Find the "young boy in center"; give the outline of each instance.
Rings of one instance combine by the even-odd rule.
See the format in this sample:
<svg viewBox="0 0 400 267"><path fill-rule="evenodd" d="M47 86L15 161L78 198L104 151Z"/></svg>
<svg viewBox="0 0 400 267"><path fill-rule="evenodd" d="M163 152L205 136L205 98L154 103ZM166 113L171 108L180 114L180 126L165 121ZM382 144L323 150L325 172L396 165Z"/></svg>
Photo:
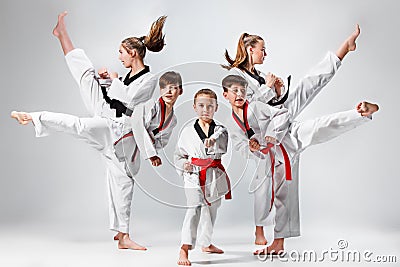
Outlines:
<svg viewBox="0 0 400 267"><path fill-rule="evenodd" d="M108 167L107 176L113 175L113 179L109 181L110 213L110 230L117 232L114 239L118 241L118 248L122 249L145 250L147 249L130 239L130 215L134 181L134 176L138 173L140 165L140 151L144 159L149 159L154 167L161 165L161 161L156 152L166 145L176 124L176 119L173 109L175 103L182 91L182 80L180 74L176 72L170 71L163 74L159 79L161 97L156 102L152 99L142 104L129 108L134 110L132 116L127 116L115 119L101 117L81 118L67 114L47 112L36 112L30 113L13 111L10 116L18 120L20 124L25 125L32 121L37 137L46 136L58 132L66 133L78 139L82 140L101 153L103 159Z"/></svg>
<svg viewBox="0 0 400 267"><path fill-rule="evenodd" d="M174 157L176 170L183 177L184 183L185 193L187 201L187 209L182 228L181 245L179 256L178 265L190 266L191 263L188 258L189 250L194 249L198 237L203 252L222 254L223 251L211 243L212 235L218 209L221 204L221 197L225 195L226 200L231 198L230 183L228 176L221 162L221 156L227 152L228 139L228 135L225 127L215 122L213 118L218 108L217 99L215 92L209 89L201 89L195 94L193 107L198 116L196 120L189 122L183 129L179 137Z"/></svg>
<svg viewBox="0 0 400 267"><path fill-rule="evenodd" d="M228 100L232 108L232 116L226 124L235 149L247 158L255 159L258 163L254 181L254 214L256 227L270 226L274 224L274 206L279 205L286 200L281 198L279 204L273 203L276 199L275 191L280 185L274 185L274 172L286 180L291 180L291 161L309 146L326 142L344 133L371 120L372 114L380 108L376 105L365 101L358 104L354 110L346 111L324 116L311 120L306 121L300 124L292 122L292 114L285 108L277 109L263 102L255 101L248 103L246 96L247 82L243 77L236 75L229 75L224 78L222 82L224 98ZM255 251L255 254L280 252L269 247ZM289 197L286 193L285 198Z"/></svg>

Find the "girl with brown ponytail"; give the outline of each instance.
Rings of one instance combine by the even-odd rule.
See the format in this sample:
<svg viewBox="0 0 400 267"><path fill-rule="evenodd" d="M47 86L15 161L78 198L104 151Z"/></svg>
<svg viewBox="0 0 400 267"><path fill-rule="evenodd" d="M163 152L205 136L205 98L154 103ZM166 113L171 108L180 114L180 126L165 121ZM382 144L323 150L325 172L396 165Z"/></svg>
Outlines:
<svg viewBox="0 0 400 267"><path fill-rule="evenodd" d="M157 78L150 71L149 67L144 64L144 59L147 51L158 52L164 48L164 35L162 31L167 16L162 16L152 24L148 35L140 37L130 37L123 40L119 48L119 59L129 72L121 82L116 72L110 72L104 68L100 69L97 78L93 65L83 50L74 47L66 29L64 18L68 12L63 12L58 17L58 23L52 32L59 40L69 68L80 89L81 96L88 110L95 119L99 116L97 124L106 127L102 124L105 118L124 124L126 118L116 119L118 117L131 116L136 105L150 100L157 84ZM118 241L118 248L123 249L146 250L146 248L132 241L129 235L129 228L131 204L133 191L133 179L129 177L127 173L115 155L111 152L110 156L103 157L107 170L107 175L109 190L109 199L110 229L118 233L113 238ZM160 161L158 156L150 158L151 163ZM113 143L111 137L106 141ZM58 118L61 122L64 117Z"/></svg>
<svg viewBox="0 0 400 267"><path fill-rule="evenodd" d="M148 35L140 37L130 37L123 40L119 48L119 59L126 68L130 70L122 82L118 78L118 74L114 72L110 72L105 68L101 68L98 72L100 79L96 77L94 67L82 49L75 48L69 36L65 25L64 18L68 12L63 12L58 17L58 23L52 32L59 40L69 68L74 78L79 85L82 98L87 108L92 115L96 115L110 117L120 117L124 114L127 115L126 104L129 103L133 106L149 100L153 93L156 83L154 76L150 72L149 67L144 64L144 58L147 50L154 52L158 52L162 50L164 46L164 37L162 30L167 16L162 16L152 24ZM108 91L100 89L102 84L105 87L110 87Z"/></svg>
<svg viewBox="0 0 400 267"><path fill-rule="evenodd" d="M356 24L356 29L339 47L336 53L329 52L325 58L310 71L289 94L290 77L286 88L282 79L270 73L266 75L256 69L255 66L263 63L267 54L265 50L265 42L260 36L244 33L240 36L235 57L230 57L228 51L225 51L225 57L229 65L224 67L230 69L230 74L242 76L248 82L246 97L249 102L260 101L281 108L287 108L293 119L288 133L294 141L300 143L305 140L313 140L313 144L325 142L343 133L343 129L353 129L359 124L360 114L343 112L329 115L323 119L317 118L312 126L306 122L293 121L333 77L347 53L356 49L356 40L360 33L360 28ZM298 181L299 169L299 151L291 147L286 147L287 151L292 158L291 163L292 182L286 182L286 175L283 162L283 156L281 151L277 150L274 180L275 188L275 202L276 211L274 229L274 241L265 248L254 253L278 253L284 250L284 238L300 236ZM260 185L254 192L255 240L256 245L266 245L267 241L264 235L264 226L270 225L274 218L270 218L265 207L269 207L265 195L261 192L270 192ZM368 103L375 112L379 106ZM317 137L319 133L331 133L331 138L327 134Z"/></svg>

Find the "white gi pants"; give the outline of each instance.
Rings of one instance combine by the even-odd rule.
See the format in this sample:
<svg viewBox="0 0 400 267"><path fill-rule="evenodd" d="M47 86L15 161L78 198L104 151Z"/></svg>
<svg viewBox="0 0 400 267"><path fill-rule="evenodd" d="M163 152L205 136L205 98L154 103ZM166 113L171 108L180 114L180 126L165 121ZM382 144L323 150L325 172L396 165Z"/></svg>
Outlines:
<svg viewBox="0 0 400 267"><path fill-rule="evenodd" d="M287 209L280 202L288 196L286 191L282 188L282 184L286 184L284 178L284 164L279 165L279 161L275 159L276 165L274 179L274 187L280 189L277 193L275 190L275 197L274 206L276 207L276 218L274 218L275 212L270 212L270 202L272 195L272 182L269 175L267 179L260 168L264 168L264 162L260 161L257 165L258 170L257 179L263 178L258 183L257 188L254 192L254 217L256 226L268 226L274 224L274 219L277 225L286 223ZM293 121L300 113L333 77L342 63L333 52L328 52L324 59L315 66L312 69L290 92L288 98L283 105L291 115ZM292 167L297 166L298 173L298 164L297 159L293 159ZM311 131L314 129L304 128L302 133L308 130ZM294 121L293 126L299 123ZM283 222L278 222L278 220L283 220ZM309 135L314 134L310 131Z"/></svg>
<svg viewBox="0 0 400 267"><path fill-rule="evenodd" d="M354 110L346 112L342 112L325 116L304 122L293 121L289 134L293 136L297 139L297 151L289 151L287 152L297 155L291 159L292 175L292 181L288 184L285 179L285 173L284 164L277 161L274 178L275 198L274 204L276 208L275 223L275 238L295 237L300 235L299 200L298 188L299 164L299 153L310 146L328 141L370 120L362 116ZM301 112L316 96L333 77L342 63L333 52L329 52L324 59L315 66L299 83L291 92L287 100L284 104L294 120ZM260 188L260 193L255 192L255 203L254 208L255 220L256 226L268 225L273 219L274 214L270 214L266 208L269 202L265 202L268 183L264 183Z"/></svg>
<svg viewBox="0 0 400 267"><path fill-rule="evenodd" d="M291 115L293 121L301 112L316 96L326 85L334 76L341 65L341 62L335 54L331 52L328 52L324 59L311 69L306 76L302 78L298 84L290 91L288 98L283 105L288 111Z"/></svg>
<svg viewBox="0 0 400 267"><path fill-rule="evenodd" d="M81 118L66 114L46 112L36 112L30 113L33 119L36 135L38 137L46 136L55 132L61 132L69 134L78 139L82 140L101 153L105 164L107 168L107 175L109 195L110 213L110 230L119 231L125 233L129 233L129 224L134 181L127 176L123 162L119 162L114 153L113 143L118 137L118 133L116 133L111 125L113 122L108 119L99 117L87 118Z"/></svg>
<svg viewBox="0 0 400 267"><path fill-rule="evenodd" d="M326 142L372 120L370 118L361 116L355 109L349 111L341 112L320 117L316 119L293 123L290 130L290 134L298 141L297 145L298 151L291 151L295 155L291 162L292 172L292 180L288 183L286 180L284 163L276 166L275 173L275 205L276 209L275 226L275 238L284 238L300 236L299 196L299 154L310 146Z"/></svg>
<svg viewBox="0 0 400 267"><path fill-rule="evenodd" d="M115 118L115 110L110 109L109 105L105 101L102 94L101 88L95 76L95 70L93 65L82 49L74 49L65 56L66 62L73 77L79 86L82 99L87 109L91 115L109 118ZM120 163L113 155L109 157L104 157L106 165L109 196L110 201L109 205L110 223L110 230L119 231L125 233L129 233L130 210L133 192L133 180L125 174L127 172L120 170Z"/></svg>
<svg viewBox="0 0 400 267"><path fill-rule="evenodd" d="M271 206L272 194L272 179L271 164L269 154L267 154L265 159L256 160L256 173L254 179L254 186L252 181L250 188L249 186L251 192L254 192L254 218L256 226L269 226L274 225L275 211L274 205ZM275 152L270 151L271 154Z"/></svg>
<svg viewBox="0 0 400 267"><path fill-rule="evenodd" d="M181 239L181 244L191 245L193 250L195 248L197 237L199 237L199 244L203 247L208 247L211 243L213 229L217 215L217 211L221 204L221 198L211 202L210 206L206 204L203 194L198 182L198 175L183 174L184 180L185 193L188 207L185 216L182 228ZM215 199L215 195L210 197ZM197 234L199 227L199 234Z"/></svg>
<svg viewBox="0 0 400 267"><path fill-rule="evenodd" d="M78 48L69 52L65 57L67 65L73 77L78 84L79 85L81 97L87 109L92 116L98 116L110 118L115 118L115 110L110 109L109 105L105 101L102 93L101 88L95 75L95 70L93 65L83 50Z"/></svg>

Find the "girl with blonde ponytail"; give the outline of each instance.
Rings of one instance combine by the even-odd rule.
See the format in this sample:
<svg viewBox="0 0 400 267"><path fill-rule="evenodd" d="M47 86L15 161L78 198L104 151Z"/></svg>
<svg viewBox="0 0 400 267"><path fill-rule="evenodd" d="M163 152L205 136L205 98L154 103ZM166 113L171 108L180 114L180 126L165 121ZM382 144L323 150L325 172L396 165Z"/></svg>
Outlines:
<svg viewBox="0 0 400 267"><path fill-rule="evenodd" d="M361 31L357 24L355 31L343 41L335 53L329 52L325 58L310 71L289 94L290 75L286 88L282 79L271 73L265 74L257 70L255 66L263 63L267 54L265 50L265 42L260 36L244 33L239 38L236 54L233 59L225 49L225 57L229 65L224 67L230 70L230 74L238 75L244 78L248 83L246 97L249 102L256 101L264 102L279 108L287 108L293 119L288 133L293 141L293 147L289 144L286 149L291 158L291 173L292 180L289 184L286 180L285 168L282 160L284 157L281 150L277 150L274 180L275 188L275 199L276 213L275 218L269 218L268 211L269 204L264 192L271 192L271 188L265 188L261 185L254 193L255 241L256 245L266 245L267 241L264 235L264 226L275 220L274 229L274 241L265 248L256 252L254 254L279 252L284 250L284 238L300 236L299 200L298 187L299 163L299 153L304 150L296 150L297 144L308 141L311 145L326 142L356 127L368 118L358 111L340 112L305 122L293 121L333 77L340 66L343 59L347 53L356 49L356 41ZM370 115L379 109L377 105L365 102L371 111Z"/></svg>
<svg viewBox="0 0 400 267"><path fill-rule="evenodd" d="M147 36L127 38L121 42L119 49L119 59L125 68L130 69L125 78L120 80L117 73L109 71L105 68L99 69L97 78L93 65L82 49L75 48L68 34L64 20L68 12L63 12L58 17L58 22L52 33L59 39L68 66L80 89L81 96L87 109L94 118L90 119L90 126L109 129L107 137L99 136L92 136L94 141L90 143L103 152L103 158L106 166L109 191L109 199L110 229L118 233L113 238L118 241L118 248L123 249L146 250L146 248L132 241L129 235L130 215L133 187L133 180L130 173L122 166L125 162L120 162L114 152L110 153L107 148L97 144L96 139L101 143L113 144L116 130L108 124L104 125L105 118L117 123L126 125L136 106L151 99L157 83L157 78L150 72L150 68L143 63L147 51L158 52L164 48L164 35L162 31L167 16L162 16L153 23ZM63 114L52 113L52 120L64 125L66 120L74 121L72 117L68 117ZM155 156L149 161L160 162L159 157ZM14 112L14 117L19 115Z"/></svg>

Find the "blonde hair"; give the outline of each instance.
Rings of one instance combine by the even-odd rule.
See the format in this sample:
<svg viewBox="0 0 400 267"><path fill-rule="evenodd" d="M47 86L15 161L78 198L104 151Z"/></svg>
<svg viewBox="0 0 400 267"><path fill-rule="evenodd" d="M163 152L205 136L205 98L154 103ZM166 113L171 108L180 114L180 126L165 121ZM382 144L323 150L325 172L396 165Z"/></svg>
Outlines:
<svg viewBox="0 0 400 267"><path fill-rule="evenodd" d="M165 35L161 32L165 23L167 16L162 16L152 23L149 34L147 36L137 37L129 37L123 40L121 44L129 53L135 49L140 57L140 58L144 58L146 54L146 49L153 52L158 52L162 50L165 44L164 39Z"/></svg>
<svg viewBox="0 0 400 267"><path fill-rule="evenodd" d="M238 43L236 55L234 60L230 57L228 52L229 51L225 50L225 57L229 64L228 66L222 66L229 69L236 67L241 69L245 69L249 62L249 56L246 49L250 46L253 47L260 41L264 41L263 40L260 36L256 35L251 35L247 33L243 33L240 37Z"/></svg>

